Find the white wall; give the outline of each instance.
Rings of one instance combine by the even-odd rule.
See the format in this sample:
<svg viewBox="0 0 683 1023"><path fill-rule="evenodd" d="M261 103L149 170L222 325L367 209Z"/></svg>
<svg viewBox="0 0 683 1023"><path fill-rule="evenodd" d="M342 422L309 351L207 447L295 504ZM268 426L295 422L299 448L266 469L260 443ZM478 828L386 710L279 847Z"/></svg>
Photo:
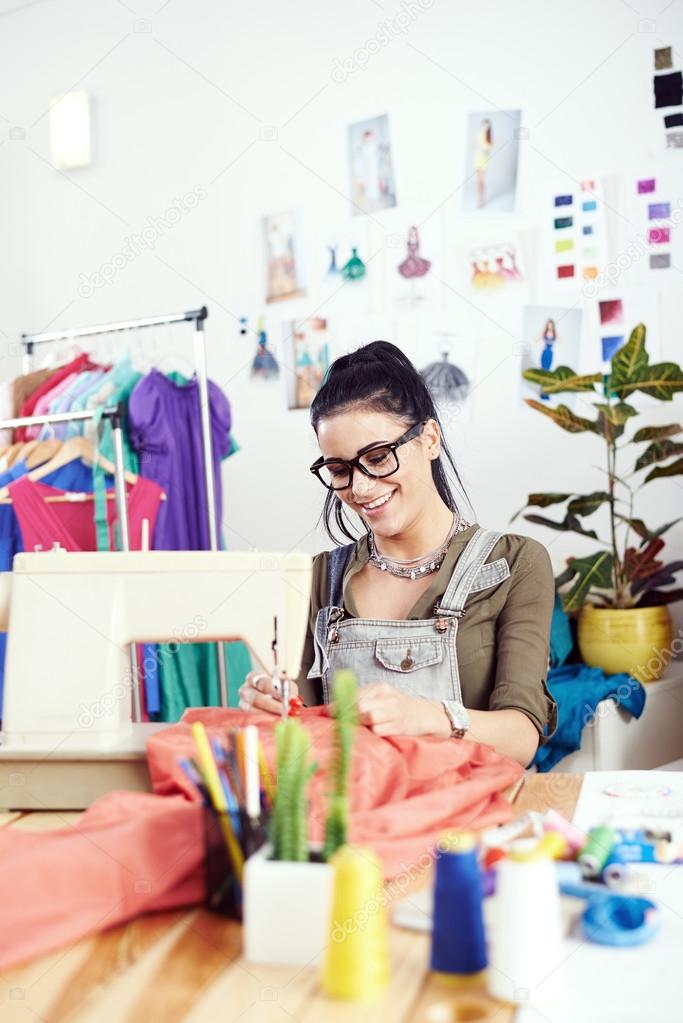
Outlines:
<svg viewBox="0 0 683 1023"><path fill-rule="evenodd" d="M559 294L540 283L542 252L538 228L549 188L604 174L613 183L610 225L613 256L623 247L629 230L615 176L628 169L654 165L656 134L651 95L652 48L671 43L683 50L683 16L677 3L656 14L657 6L578 0L569 7L554 0L422 0L364 0L237 3L55 0L34 3L0 2L0 332L2 377L18 372L16 337L22 332L147 315L207 303L210 372L230 395L240 452L225 465L225 532L232 547L319 549L327 544L315 526L323 494L306 469L317 453L305 412L285 412L284 385L255 385L248 376L254 341L239 338L236 319L266 312L272 337L279 337L280 323L315 311L330 318L343 345L387 335L423 365L437 355L434 327L453 329L476 342L479 358L471 419L448 430L480 522L503 529L531 490L597 490L603 481L591 465L602 459L596 439L565 435L518 403L520 308L479 308L462 293L452 256L462 236L477 238L477 227L460 216L466 113L489 108L520 109L530 136L522 142L518 213L511 221L523 234L532 301L553 302ZM349 216L346 124L384 111L390 114L399 207L365 222ZM310 287L307 299L264 308L260 216L292 207L303 210ZM93 166L61 174L49 165L47 109L51 98L76 87L88 90L94 102ZM413 221L423 224L424 255L437 261L445 282L425 314L387 309L385 282L397 261L396 239ZM122 250L126 240L196 187L207 197L104 286L84 297L83 283ZM372 273L367 287L333 295L320 283L329 239L359 243ZM341 83L331 72L373 37L381 23L411 11L407 28ZM675 281L660 292L662 354L681 360L682 288ZM169 368L189 367L189 335L165 331L139 345ZM640 511L656 525L682 510L680 481L655 483ZM553 534L518 520L516 527L546 542L558 569L568 553L589 553L591 541ZM652 410L650 420L671 421L682 413L679 402ZM670 532L670 557L682 557L683 531ZM25 129L25 139L9 138L16 127ZM507 233L510 219L493 226Z"/></svg>

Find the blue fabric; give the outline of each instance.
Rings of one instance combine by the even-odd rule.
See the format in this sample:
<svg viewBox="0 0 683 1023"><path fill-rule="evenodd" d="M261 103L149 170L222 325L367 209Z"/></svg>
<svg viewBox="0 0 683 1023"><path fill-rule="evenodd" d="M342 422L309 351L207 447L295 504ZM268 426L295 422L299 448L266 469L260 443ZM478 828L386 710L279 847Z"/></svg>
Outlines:
<svg viewBox="0 0 683 1023"><path fill-rule="evenodd" d="M569 619L563 607L562 598L556 592L555 603L551 622L550 645L550 668L560 667L565 662L572 652L574 647Z"/></svg>
<svg viewBox="0 0 683 1023"><path fill-rule="evenodd" d="M601 701L609 698L636 718L640 718L645 702L645 690L641 683L625 673L606 675L600 668L590 667L584 664L572 664L550 669L547 681L548 689L558 705L558 725L555 734L545 745L539 748L533 762L540 772L547 772L563 758L580 748L583 728L594 720L596 708Z"/></svg>

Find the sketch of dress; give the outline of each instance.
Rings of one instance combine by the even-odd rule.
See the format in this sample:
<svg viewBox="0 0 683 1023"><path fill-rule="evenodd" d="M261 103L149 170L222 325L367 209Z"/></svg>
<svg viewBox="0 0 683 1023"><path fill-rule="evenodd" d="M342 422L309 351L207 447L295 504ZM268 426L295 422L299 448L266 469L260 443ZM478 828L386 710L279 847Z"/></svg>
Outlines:
<svg viewBox="0 0 683 1023"><path fill-rule="evenodd" d="M406 279L423 277L429 272L431 265L431 261L423 258L420 254L420 247L419 236L417 227L413 226L409 229L407 244L407 254L405 259L398 265L398 273Z"/></svg>

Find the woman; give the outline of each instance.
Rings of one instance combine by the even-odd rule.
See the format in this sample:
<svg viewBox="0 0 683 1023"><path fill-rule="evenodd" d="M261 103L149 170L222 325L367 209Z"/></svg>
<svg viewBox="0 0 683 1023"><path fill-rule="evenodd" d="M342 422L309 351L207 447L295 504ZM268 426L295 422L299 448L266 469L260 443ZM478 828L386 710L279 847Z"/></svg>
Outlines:
<svg viewBox="0 0 683 1023"><path fill-rule="evenodd" d="M531 761L547 726L554 731L556 708L545 687L554 586L550 560L544 546L527 537L486 531L463 518L447 482L446 464L461 482L442 434L435 405L420 374L398 347L379 340L335 361L311 406L311 418L322 455L310 468L327 489L323 515L328 534L336 542L332 524L353 541L345 511L357 514L366 531L359 540L314 558L310 626L298 682L291 684L308 705L332 700L334 671L345 666L355 670L359 678L358 717L378 734L463 736L489 744L525 765ZM279 713L281 707L268 676L251 672L240 691L240 706Z"/></svg>
<svg viewBox="0 0 683 1023"><path fill-rule="evenodd" d="M477 196L477 208L484 208L486 201L486 189L485 176L493 146L491 121L486 117L482 122L476 140L476 145L474 165L476 174Z"/></svg>
<svg viewBox="0 0 683 1023"><path fill-rule="evenodd" d="M544 345L540 358L540 364L542 369L546 371L550 371L552 367L554 355L554 347L557 340L556 328L554 319L550 318L546 322L540 340L542 340ZM541 390L540 394L541 400L549 400L549 395Z"/></svg>

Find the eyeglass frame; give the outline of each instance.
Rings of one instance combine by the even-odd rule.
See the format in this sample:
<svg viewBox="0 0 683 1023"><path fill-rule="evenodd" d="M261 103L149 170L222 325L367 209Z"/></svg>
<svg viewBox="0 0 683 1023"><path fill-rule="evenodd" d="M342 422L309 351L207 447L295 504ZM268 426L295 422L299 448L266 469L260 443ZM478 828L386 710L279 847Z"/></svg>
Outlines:
<svg viewBox="0 0 683 1023"><path fill-rule="evenodd" d="M337 458L324 459L322 456L309 467L309 471L315 475L326 489L335 492L347 489L353 485L353 474L355 467L369 479L380 479L387 478L397 472L400 467L398 456L396 452L397 448L411 441L421 435L428 420L424 420L417 423L393 442L374 442L359 450L355 458L348 460ZM388 473L381 475L374 475L361 464L360 459L376 448L388 448L393 452L396 462L396 467ZM322 478L320 471L324 466L332 463L345 465L348 470L350 480L342 487L329 486Z"/></svg>

